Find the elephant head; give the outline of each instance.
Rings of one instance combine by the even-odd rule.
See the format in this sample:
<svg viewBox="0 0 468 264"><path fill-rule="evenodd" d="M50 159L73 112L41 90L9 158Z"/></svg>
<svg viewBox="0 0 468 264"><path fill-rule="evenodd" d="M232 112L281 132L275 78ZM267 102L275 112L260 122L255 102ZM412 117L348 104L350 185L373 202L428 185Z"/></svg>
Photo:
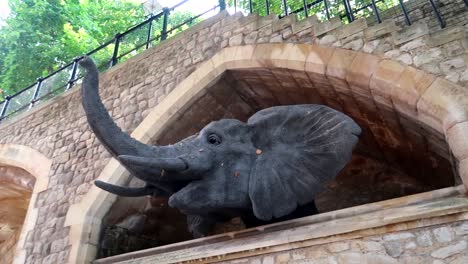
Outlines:
<svg viewBox="0 0 468 264"><path fill-rule="evenodd" d="M320 105L304 105L278 106L262 110L253 115L246 123L232 119L224 119L210 123L197 134L187 138L173 145L163 146L146 145L123 133L112 120L101 102L98 92L98 71L90 58L85 58L79 63L88 71L83 82L82 92L83 104L89 124L97 137L111 154L132 174L148 184L142 188L134 188L122 187L96 181L97 186L114 194L126 196L165 195L169 197L169 205L179 209L187 215L206 215L222 213L228 210L250 211L259 219L266 220L282 217L294 211L297 206L311 202L326 183L334 178L350 159L361 132L360 127L349 117L328 107Z"/></svg>

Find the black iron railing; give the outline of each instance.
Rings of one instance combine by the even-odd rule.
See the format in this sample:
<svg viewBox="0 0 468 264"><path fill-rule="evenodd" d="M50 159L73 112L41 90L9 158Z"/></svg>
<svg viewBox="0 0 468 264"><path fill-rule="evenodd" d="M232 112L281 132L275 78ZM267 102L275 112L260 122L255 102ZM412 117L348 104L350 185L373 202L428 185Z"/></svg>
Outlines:
<svg viewBox="0 0 468 264"><path fill-rule="evenodd" d="M145 21L133 27L122 33L118 33L110 40L86 54L94 59L101 71L113 66L164 40L169 36L181 31L186 27L191 26L205 14L217 10L221 11L225 9L250 13L257 13L261 15L269 15L275 3L281 5L281 11L278 17L282 17L295 13L301 18L306 18L315 13L323 19L329 19L333 16L338 16L349 24L359 17L375 16L377 24L382 22L379 6L387 4L386 8L393 7L388 5L389 1L400 8L407 24L411 26L411 20L406 6L403 0L369 0L359 6L351 4L351 0L304 0L300 1L272 0L242 1L245 6L241 8L241 1L233 0L229 2L233 5L227 5L225 0L218 0L214 6L202 13L192 17L179 24L169 28L168 23L172 12L190 0L184 0L170 8L164 8L160 13L151 16ZM79 57L71 62L46 76L38 78L35 83L12 95L6 96L4 101L0 102L0 121L17 113L31 108L40 101L44 101L72 88L84 75L78 68ZM431 6L439 23L442 28L447 26L436 3L432 0L427 0ZM154 30L154 23L162 21L161 30ZM468 8L468 0L464 0L465 4Z"/></svg>

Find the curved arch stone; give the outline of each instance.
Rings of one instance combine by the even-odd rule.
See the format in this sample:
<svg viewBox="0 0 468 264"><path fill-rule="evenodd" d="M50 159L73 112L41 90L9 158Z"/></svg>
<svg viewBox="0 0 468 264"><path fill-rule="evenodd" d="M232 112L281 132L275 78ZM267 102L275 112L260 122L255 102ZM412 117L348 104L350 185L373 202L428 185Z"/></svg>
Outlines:
<svg viewBox="0 0 468 264"><path fill-rule="evenodd" d="M414 121L425 124L446 136L450 147L458 153L468 153L468 146L459 143L462 134L459 129L468 135L468 129L465 125L455 126L467 120L468 106L468 91L462 87L443 79L391 60L361 52L306 44L258 44L225 48L203 63L189 76L184 80L158 105L148 115L132 134L134 138L147 143L161 136L164 130L198 99L205 94L208 87L219 79L225 70L264 68L284 68L306 72L312 81L317 84L323 84L345 94L353 93L366 100L370 100L380 107L391 108ZM70 255L69 263L85 263L93 260L95 256L101 220L115 200L115 196L93 186L81 202L71 206L66 218L65 226L71 226L70 241L74 241ZM128 181L128 173L115 160L111 160L101 173L99 179L116 184L123 184ZM468 185L467 159L458 168L466 189ZM456 133L446 133L452 126Z"/></svg>
<svg viewBox="0 0 468 264"><path fill-rule="evenodd" d="M38 151L23 145L7 144L0 144L0 164L3 165L22 168L36 178L36 180L25 219L16 248L14 260L14 263L25 263L26 257L25 242L28 232L34 229L38 214L38 210L35 206L38 194L47 189L52 161Z"/></svg>

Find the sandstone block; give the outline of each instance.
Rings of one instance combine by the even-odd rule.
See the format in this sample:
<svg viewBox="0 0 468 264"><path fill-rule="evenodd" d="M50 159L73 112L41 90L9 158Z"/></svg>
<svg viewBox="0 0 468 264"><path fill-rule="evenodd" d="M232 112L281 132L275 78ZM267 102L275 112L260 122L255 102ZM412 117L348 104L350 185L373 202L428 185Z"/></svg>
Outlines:
<svg viewBox="0 0 468 264"><path fill-rule="evenodd" d="M284 17L274 22L273 21L272 28L273 32L276 32L288 27L297 22L297 15L295 14L291 14L291 15Z"/></svg>
<svg viewBox="0 0 468 264"><path fill-rule="evenodd" d="M458 124L457 124L450 128L447 132L446 136L452 152L457 160L463 160L468 158L468 142L467 138L468 132L468 122L463 122ZM445 228L444 231L449 232Z"/></svg>
<svg viewBox="0 0 468 264"><path fill-rule="evenodd" d="M427 35L429 32L428 24L420 22L422 23L415 23L412 25L408 27L398 31L392 33L392 37L395 44L398 45L408 42L421 36Z"/></svg>
<svg viewBox="0 0 468 264"><path fill-rule="evenodd" d="M309 17L296 23L292 24L292 30L293 34L297 34L297 33L307 29L312 28L315 24L319 23L319 21L316 15L312 15L314 16L309 16Z"/></svg>
<svg viewBox="0 0 468 264"><path fill-rule="evenodd" d="M463 27L461 26L454 26L456 27L446 28L444 29L431 34L427 37L428 39L427 43L430 47L434 47L442 45L465 37L465 32Z"/></svg>
<svg viewBox="0 0 468 264"><path fill-rule="evenodd" d="M379 24L375 25L376 26L369 27L364 30L364 35L367 41L368 40L373 40L385 35L396 31L400 28L396 26L395 22L396 21L392 19L388 19Z"/></svg>
<svg viewBox="0 0 468 264"><path fill-rule="evenodd" d="M431 255L432 257L440 259L444 259L449 257L466 251L467 247L467 242L465 241L460 241L458 243L441 248L432 252Z"/></svg>
<svg viewBox="0 0 468 264"><path fill-rule="evenodd" d="M334 243L330 245L327 247L328 249L331 253L336 253L344 251L349 249L350 247L349 243L344 242L340 242L338 243Z"/></svg>
<svg viewBox="0 0 468 264"><path fill-rule="evenodd" d="M419 99L429 86L434 82L435 78L433 75L428 74L424 72L411 67L405 67L399 78L395 81L395 85L392 91L392 98L393 104L396 110L409 116L416 118L417 116L417 112L416 105Z"/></svg>
<svg viewBox="0 0 468 264"><path fill-rule="evenodd" d="M466 109L468 108L468 91L464 88L441 78L437 78L422 96L417 105L418 114L418 118L438 131L442 133L454 125L468 120L468 113Z"/></svg>
<svg viewBox="0 0 468 264"><path fill-rule="evenodd" d="M314 30L315 36L319 37L320 36L333 30L341 26L341 21L339 17L334 17L330 19L321 23L315 24L314 26Z"/></svg>
<svg viewBox="0 0 468 264"><path fill-rule="evenodd" d="M347 50L340 49L336 49L329 61L328 66L326 70L326 75L329 77L334 77L340 79L345 80L348 72L349 67L353 61L357 54L356 52Z"/></svg>
<svg viewBox="0 0 468 264"><path fill-rule="evenodd" d="M372 91L373 96L375 101L391 109L393 108L392 98L392 92L394 88L395 83L403 72L405 67L398 63L393 61L387 60L383 60L375 66L375 71L370 80L369 86Z"/></svg>
<svg viewBox="0 0 468 264"><path fill-rule="evenodd" d="M367 28L367 24L366 19L362 18L360 18L347 25L343 25L336 30L336 34L339 39L342 39L362 31Z"/></svg>

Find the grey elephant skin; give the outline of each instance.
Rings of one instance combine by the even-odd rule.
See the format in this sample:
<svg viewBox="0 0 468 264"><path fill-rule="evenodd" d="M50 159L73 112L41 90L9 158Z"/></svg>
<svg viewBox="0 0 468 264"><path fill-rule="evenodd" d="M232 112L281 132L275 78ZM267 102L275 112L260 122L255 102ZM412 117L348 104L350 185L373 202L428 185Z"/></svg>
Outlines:
<svg viewBox="0 0 468 264"><path fill-rule="evenodd" d="M82 84L82 103L90 126L96 136L109 152L134 176L144 181L147 186L140 188L133 188L118 186L100 181L94 181L97 186L111 193L122 196L142 196L149 195L169 197L169 205L187 215L188 228L196 238L209 234L214 223L239 216L248 222L265 223L262 221L282 220L298 212L301 216L314 211L313 201L316 194L347 164L358 141L361 129L352 119L342 113L322 105L303 105L281 106L264 109L253 115L246 123L233 119L224 119L212 122L205 127L196 135L191 136L175 144L166 146L156 146L144 144L134 139L124 132L115 124L102 103L98 92L99 82L98 71L91 58L85 57L79 62L87 72Z"/></svg>

